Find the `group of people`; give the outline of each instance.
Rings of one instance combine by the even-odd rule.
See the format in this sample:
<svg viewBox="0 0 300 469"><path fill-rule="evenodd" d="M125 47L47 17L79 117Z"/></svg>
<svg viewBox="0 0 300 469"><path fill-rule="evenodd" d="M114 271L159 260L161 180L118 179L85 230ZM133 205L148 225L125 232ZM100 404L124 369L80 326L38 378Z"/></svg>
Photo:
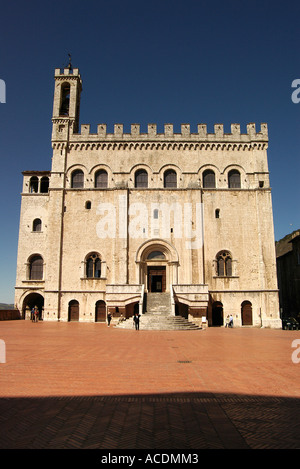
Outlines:
<svg viewBox="0 0 300 469"><path fill-rule="evenodd" d="M231 315L227 315L225 323L225 327L233 327L233 316Z"/></svg>
<svg viewBox="0 0 300 469"><path fill-rule="evenodd" d="M139 313L135 313L133 317L133 323L135 327L136 330L139 330L139 321L140 315ZM112 319L112 313L109 312L107 316L108 327L109 327ZM125 319L122 314L118 321L119 323L121 322L125 320Z"/></svg>
<svg viewBox="0 0 300 469"><path fill-rule="evenodd" d="M32 307L31 314L31 321L34 322L38 322L39 318L39 311L37 306L36 305L33 309Z"/></svg>

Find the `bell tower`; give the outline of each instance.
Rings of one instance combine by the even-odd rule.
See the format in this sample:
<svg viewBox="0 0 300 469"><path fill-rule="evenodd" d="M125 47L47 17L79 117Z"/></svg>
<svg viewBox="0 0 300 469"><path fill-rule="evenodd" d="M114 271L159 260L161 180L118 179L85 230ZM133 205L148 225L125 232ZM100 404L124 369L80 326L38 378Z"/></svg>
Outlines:
<svg viewBox="0 0 300 469"><path fill-rule="evenodd" d="M82 82L79 69L75 68L73 69L70 62L67 68L62 69L55 69L55 83L52 120L53 125L52 132L52 141L64 141L68 138L69 132L76 133L78 132L79 124L80 96L82 89Z"/></svg>

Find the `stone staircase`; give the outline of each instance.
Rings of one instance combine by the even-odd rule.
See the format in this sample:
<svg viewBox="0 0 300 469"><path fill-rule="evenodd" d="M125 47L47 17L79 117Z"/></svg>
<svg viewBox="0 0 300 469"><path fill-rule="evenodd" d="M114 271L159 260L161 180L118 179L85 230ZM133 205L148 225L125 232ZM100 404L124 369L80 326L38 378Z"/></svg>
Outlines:
<svg viewBox="0 0 300 469"><path fill-rule="evenodd" d="M140 330L200 330L202 328L180 316L175 316L171 314L171 302L170 293L148 293L145 297L146 301L146 312L140 316ZM116 328L134 329L133 319L132 317L115 326Z"/></svg>

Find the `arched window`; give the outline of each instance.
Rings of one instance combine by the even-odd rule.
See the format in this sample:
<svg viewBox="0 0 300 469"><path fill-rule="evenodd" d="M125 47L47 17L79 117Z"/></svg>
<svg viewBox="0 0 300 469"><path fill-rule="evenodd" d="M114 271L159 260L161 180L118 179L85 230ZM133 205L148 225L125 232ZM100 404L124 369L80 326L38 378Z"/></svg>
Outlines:
<svg viewBox="0 0 300 469"><path fill-rule="evenodd" d="M84 174L80 169L73 171L71 179L71 187L74 188L83 188L84 186Z"/></svg>
<svg viewBox="0 0 300 469"><path fill-rule="evenodd" d="M169 169L171 170L166 170L164 174L164 188L177 188L177 173L173 170Z"/></svg>
<svg viewBox="0 0 300 469"><path fill-rule="evenodd" d="M70 86L68 83L64 83L61 88L61 99L60 116L67 116L69 115L70 95Z"/></svg>
<svg viewBox="0 0 300 469"><path fill-rule="evenodd" d="M35 232L41 232L42 226L42 222L41 220L37 218L38 219L34 219L33 224L32 230Z"/></svg>
<svg viewBox="0 0 300 469"><path fill-rule="evenodd" d="M153 217L154 219L158 219L159 217L159 213L158 209L154 209L153 213Z"/></svg>
<svg viewBox="0 0 300 469"><path fill-rule="evenodd" d="M32 256L29 262L29 280L42 280L43 278L43 260L41 256L39 255L34 255L36 256Z"/></svg>
<svg viewBox="0 0 300 469"><path fill-rule="evenodd" d="M152 251L147 257L147 259L151 260L156 259L165 259L165 256L163 252L159 251Z"/></svg>
<svg viewBox="0 0 300 469"><path fill-rule="evenodd" d="M101 260L98 254L94 253L90 255L89 255L86 261L86 277L89 278L100 278L101 276Z"/></svg>
<svg viewBox="0 0 300 469"><path fill-rule="evenodd" d="M148 174L146 170L142 169L135 171L135 188L147 188L148 186Z"/></svg>
<svg viewBox="0 0 300 469"><path fill-rule="evenodd" d="M86 201L85 206L86 209L89 210L91 209L91 201Z"/></svg>
<svg viewBox="0 0 300 469"><path fill-rule="evenodd" d="M99 188L104 189L108 187L108 173L104 170L102 169L98 171L97 172L95 175L95 188Z"/></svg>
<svg viewBox="0 0 300 469"><path fill-rule="evenodd" d="M217 275L221 277L225 276L228 277L232 276L232 259L230 253L227 251L221 251L217 256Z"/></svg>
<svg viewBox="0 0 300 469"><path fill-rule="evenodd" d="M203 188L215 188L215 175L214 171L210 170L206 170L203 174Z"/></svg>
<svg viewBox="0 0 300 469"><path fill-rule="evenodd" d="M30 193L38 193L38 189L39 183L38 177L34 176L30 178L30 184L29 189Z"/></svg>
<svg viewBox="0 0 300 469"><path fill-rule="evenodd" d="M49 185L49 178L47 177L42 177L41 181L40 190L41 193L48 193Z"/></svg>
<svg viewBox="0 0 300 469"><path fill-rule="evenodd" d="M240 172L237 170L231 170L228 174L228 187L231 188L241 188L241 183Z"/></svg>

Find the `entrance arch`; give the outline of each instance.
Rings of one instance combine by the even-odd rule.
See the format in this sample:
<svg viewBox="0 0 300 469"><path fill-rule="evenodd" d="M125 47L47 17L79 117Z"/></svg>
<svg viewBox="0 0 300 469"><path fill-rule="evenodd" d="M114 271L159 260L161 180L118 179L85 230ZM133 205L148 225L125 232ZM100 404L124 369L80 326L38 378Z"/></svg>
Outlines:
<svg viewBox="0 0 300 469"><path fill-rule="evenodd" d="M31 319L31 310L35 307L37 307L39 312L39 320L43 319L44 299L44 298L40 293L36 292L31 292L33 293L30 293L25 297L23 301L22 312L22 318L24 319L28 318Z"/></svg>
<svg viewBox="0 0 300 469"><path fill-rule="evenodd" d="M100 300L96 302L95 309L95 322L106 322L106 305L105 301L101 300Z"/></svg>
<svg viewBox="0 0 300 469"><path fill-rule="evenodd" d="M242 325L253 325L252 312L252 305L250 301L244 301L241 305L241 311Z"/></svg>
<svg viewBox="0 0 300 469"><path fill-rule="evenodd" d="M79 321L79 302L76 300L72 300L69 302L68 313L68 321L71 322Z"/></svg>
<svg viewBox="0 0 300 469"><path fill-rule="evenodd" d="M143 243L137 251L136 262L138 269L137 275L139 284L144 284L146 292L162 292L169 291L170 284L178 284L178 254L174 247L165 241L158 239L154 239Z"/></svg>
<svg viewBox="0 0 300 469"><path fill-rule="evenodd" d="M212 326L222 326L223 324L223 305L221 302L217 301L212 304Z"/></svg>

